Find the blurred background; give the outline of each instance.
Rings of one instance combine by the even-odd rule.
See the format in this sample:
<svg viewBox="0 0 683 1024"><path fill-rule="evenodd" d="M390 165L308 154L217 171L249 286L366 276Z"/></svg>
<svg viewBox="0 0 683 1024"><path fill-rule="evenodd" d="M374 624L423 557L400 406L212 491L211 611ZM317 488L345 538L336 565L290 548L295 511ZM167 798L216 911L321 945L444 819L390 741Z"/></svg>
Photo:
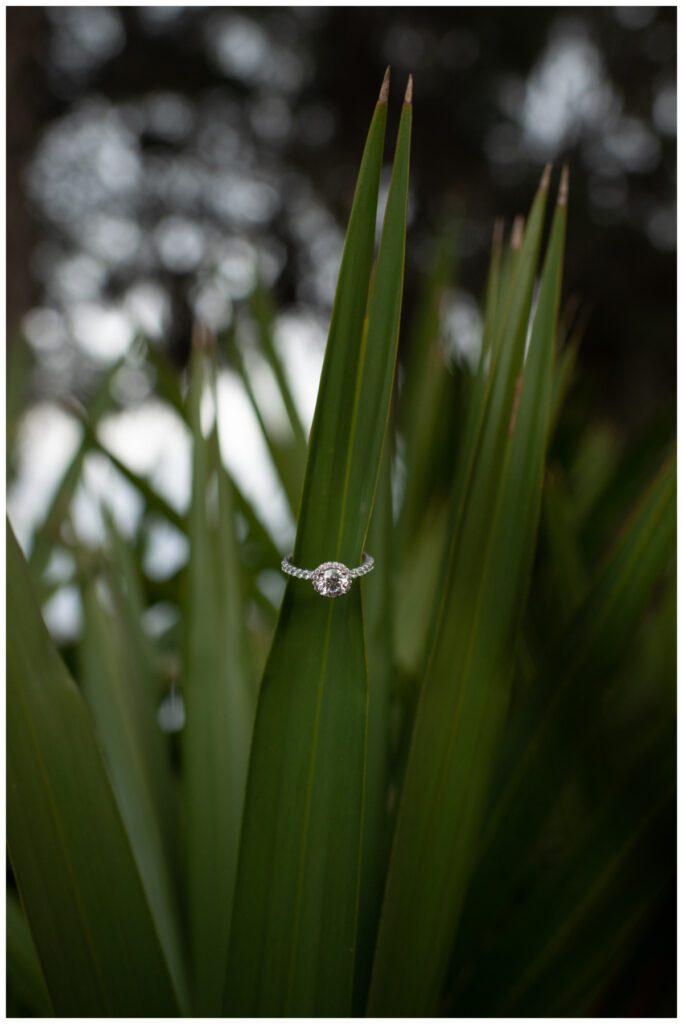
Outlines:
<svg viewBox="0 0 683 1024"><path fill-rule="evenodd" d="M415 75L415 131L404 321L409 323L440 237L453 247L455 268L442 305L443 333L453 353L472 360L479 344L480 310L494 216L510 220L528 206L545 160L568 161L572 173L565 297L586 320L579 362L579 415L599 423L600 444L623 451L647 430L666 437L674 422L676 90L676 14L673 8L376 8L18 7L8 9L8 413L10 417L9 511L25 548L83 434L77 411L89 403L103 374L123 358L112 387L118 407L104 411L97 431L112 453L151 483L180 512L188 505L191 445L186 427L155 395L155 383L136 353L136 339L144 335L182 372L187 362L193 321L199 319L219 334L237 321L258 277L273 297L274 336L306 428L310 423L347 216L365 132L386 64L394 69L388 138L390 148L407 73ZM239 372L225 364L220 375L223 458L283 549L292 541L294 525ZM95 541L102 533L100 501L105 495L124 534L131 534L141 513L139 497L101 453L88 453L75 493L71 519L80 538ZM158 524L147 536L146 570L161 579L178 571L188 554L184 536ZM46 613L58 636L78 630L77 594L58 588ZM277 419L276 399L267 373L256 360L250 367L253 387Z"/></svg>

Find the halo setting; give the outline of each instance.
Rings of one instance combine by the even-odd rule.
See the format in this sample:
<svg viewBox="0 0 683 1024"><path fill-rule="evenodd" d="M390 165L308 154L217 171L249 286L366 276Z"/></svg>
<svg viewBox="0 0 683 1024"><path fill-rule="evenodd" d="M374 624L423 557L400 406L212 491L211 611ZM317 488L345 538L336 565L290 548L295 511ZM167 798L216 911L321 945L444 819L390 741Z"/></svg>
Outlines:
<svg viewBox="0 0 683 1024"><path fill-rule="evenodd" d="M289 556L282 560L281 567L284 573L296 579L310 581L316 592L321 596L331 598L342 596L348 592L354 579L362 577L371 571L374 566L374 558L370 555L364 552L361 566L350 568L341 562L331 561L323 563L313 570L297 567L292 564Z"/></svg>
<svg viewBox="0 0 683 1024"><path fill-rule="evenodd" d="M348 592L351 586L352 580L349 569L342 563L336 562L325 562L313 571L312 584L317 593L326 597L338 597Z"/></svg>

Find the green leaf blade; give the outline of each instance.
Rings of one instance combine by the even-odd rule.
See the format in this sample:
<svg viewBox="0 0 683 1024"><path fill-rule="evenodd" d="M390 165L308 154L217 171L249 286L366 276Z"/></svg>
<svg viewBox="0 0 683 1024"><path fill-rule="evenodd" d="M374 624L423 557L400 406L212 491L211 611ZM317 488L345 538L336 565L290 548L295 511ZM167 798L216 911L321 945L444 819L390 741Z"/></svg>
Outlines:
<svg viewBox="0 0 683 1024"><path fill-rule="evenodd" d="M34 1016L51 1017L54 1013L27 920L18 898L14 892L7 890L6 901L6 912L7 1008L8 1016L18 1015L25 1016L29 1013Z"/></svg>
<svg viewBox="0 0 683 1024"><path fill-rule="evenodd" d="M296 582L287 588L260 693L247 796L225 1000L225 1013L268 1015L346 1015L351 1012L362 849L361 821L364 807L368 687L360 584L355 582L349 594L332 602L321 598L306 583ZM370 275L387 104L380 102L370 127L350 219L312 432L294 561L307 568L335 558L358 565L372 510L389 410L400 312L408 180L410 108L404 107L374 282L370 291Z"/></svg>
<svg viewBox="0 0 683 1024"><path fill-rule="evenodd" d="M312 428L294 556L297 564L315 566L325 560L346 559L349 565L360 555L368 520L357 514L362 536L357 535L343 548L340 534L344 524L341 510L348 500L350 455L357 433L359 369L368 353L366 319L372 261L377 200L386 121L386 103L379 103L374 114L362 160L347 233ZM361 493L368 490L354 465L354 490L360 478ZM373 498L364 497L366 508ZM373 411L364 406L363 416ZM309 498L315 494L315 503Z"/></svg>
<svg viewBox="0 0 683 1024"><path fill-rule="evenodd" d="M670 720L654 731L639 754L604 795L575 835L570 837L563 855L547 869L496 936L490 948L476 956L474 970L463 982L455 1004L461 1015L476 1012L492 1016L575 1016L579 1006L588 1014L599 990L625 956L674 874L674 816L675 746L673 724Z"/></svg>
<svg viewBox="0 0 683 1024"><path fill-rule="evenodd" d="M8 843L11 860L56 1014L66 1016L131 1016L178 1015L178 1002L138 873L84 703L55 650L40 617L25 561L8 525L7 547L8 577L12 582L8 612L8 673L7 677L8 749Z"/></svg>
<svg viewBox="0 0 683 1024"><path fill-rule="evenodd" d="M164 760L163 738L156 721L153 685L136 653L137 641L124 626L122 619L106 613L94 582L91 578L84 587L84 631L80 653L82 686L106 760L112 784L154 919L183 1007L187 1008L187 988L180 935L179 910L167 844L170 837L164 827L163 813L171 799L170 767Z"/></svg>
<svg viewBox="0 0 683 1024"><path fill-rule="evenodd" d="M365 582L363 607L366 626L368 678L366 777L363 807L361 871L357 947L354 983L354 1014L362 1012L366 1001L376 931L379 915L388 847L388 795L390 751L390 705L393 674L393 614L392 597L395 542L392 504L391 447L388 438L383 456L376 500L367 544L376 560L375 568Z"/></svg>
<svg viewBox="0 0 683 1024"><path fill-rule="evenodd" d="M202 344L194 345L188 405L194 441L192 496L189 517L190 556L185 597L186 642L183 687L187 719L183 735L184 801L187 824L187 858L190 940L196 1013L217 1016L221 1007L249 752L254 716L254 691L243 625L239 560L228 479L221 462L216 427L207 438L201 430L201 399L215 382L211 358Z"/></svg>
<svg viewBox="0 0 683 1024"><path fill-rule="evenodd" d="M515 406L538 251L545 196L543 187L533 208L516 271L520 291L511 298L509 318L503 322L501 347L495 355L485 417L476 455L471 455L471 481L461 497L455 490L454 503L462 505L440 623L428 672L420 697L392 851L368 1006L369 1015L423 1015L435 1012L473 860L496 750L507 707L511 648L531 566L546 442L554 333L554 316L559 298L564 216L558 213L547 257L518 410Z"/></svg>
<svg viewBox="0 0 683 1024"><path fill-rule="evenodd" d="M486 904L502 899L506 880L499 877L496 867L502 856L511 866L520 862L526 845L537 832L562 785L585 730L581 723L586 701L612 678L611 670L644 611L653 589L670 557L676 532L675 463L669 459L642 499L571 622L550 653L533 688L534 699L512 723L500 769L501 782L484 833L473 899L484 900ZM518 821L525 821L524 831L514 827Z"/></svg>
<svg viewBox="0 0 683 1024"><path fill-rule="evenodd" d="M42 522L36 531L29 557L29 563L35 578L39 579L43 574L62 525L69 512L70 506L82 474L84 464L87 456L96 443L96 432L99 421L115 404L111 392L111 384L124 363L123 357L117 361L103 376L90 402L86 413L78 416L83 425L83 435L56 488Z"/></svg>

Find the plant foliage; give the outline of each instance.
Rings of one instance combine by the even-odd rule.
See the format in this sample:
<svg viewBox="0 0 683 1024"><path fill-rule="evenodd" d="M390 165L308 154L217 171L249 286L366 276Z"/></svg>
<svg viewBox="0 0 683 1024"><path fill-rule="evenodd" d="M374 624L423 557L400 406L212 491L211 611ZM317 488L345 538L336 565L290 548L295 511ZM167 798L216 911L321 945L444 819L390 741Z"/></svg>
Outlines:
<svg viewBox="0 0 683 1024"><path fill-rule="evenodd" d="M118 364L104 377L82 416L83 437L25 557L8 526L8 1009L20 1015L117 1016L582 1015L619 1013L637 998L650 932L669 928L674 856L674 611L675 465L658 437L644 447L638 468L606 442L601 421L569 416L584 324L561 305L569 177L564 170L549 219L550 167L543 175L523 230L519 221L508 242L495 226L477 366L471 367L447 337L444 303L453 274L453 238L442 238L399 360L412 115L412 82L403 103L380 239L375 236L387 114L388 77L371 121L353 201L309 443L274 330L278 307L259 282L223 339L197 328L187 378L179 381L158 350L141 338L135 355L155 373L159 401L184 422L192 439L192 489L187 509L174 509L152 483L109 450L99 424L116 405ZM221 446L219 380L227 365L241 379L287 502L298 519L293 561L310 569L329 559L357 566L367 548L376 558L375 571L338 600L323 600L305 581L289 580L280 601L266 581L285 553L230 473ZM143 510L135 534L125 536L105 506L101 543L85 542L73 528L72 505L87 459L104 457L139 495ZM84 614L79 640L58 651L40 616L54 588L48 565L55 554L67 555ZM185 569L161 583L150 576L143 554L150 524L161 521L188 539ZM268 368L286 414L277 427L242 358L247 345ZM145 621L159 604L178 609L179 622L151 635ZM158 707L178 709L183 700L180 736L159 729ZM667 975L651 1013L671 1009Z"/></svg>

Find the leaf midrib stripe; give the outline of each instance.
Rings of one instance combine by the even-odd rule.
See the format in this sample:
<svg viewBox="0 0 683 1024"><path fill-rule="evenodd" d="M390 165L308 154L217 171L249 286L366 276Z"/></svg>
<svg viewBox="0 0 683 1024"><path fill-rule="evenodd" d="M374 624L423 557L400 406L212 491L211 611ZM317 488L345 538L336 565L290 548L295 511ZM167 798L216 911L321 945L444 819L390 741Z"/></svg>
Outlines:
<svg viewBox="0 0 683 1024"><path fill-rule="evenodd" d="M285 1005L290 1006L294 980L299 938L303 886L308 844L312 798L320 725L330 643L332 617L334 608L330 605L327 615L317 690L312 749L309 763L302 834L299 850L299 864L294 905L294 916Z"/></svg>
<svg viewBox="0 0 683 1024"><path fill-rule="evenodd" d="M484 563L485 568L481 575L467 648L461 678L463 682L459 689L455 707L452 725L448 736L434 797L431 803L429 823L423 834L418 863L422 864L427 838L432 832L435 813L440 802L446 781L447 769L450 764L456 739L459 735L459 726L471 677L471 669L478 636L483 602L490 570L495 537L499 522L512 446L508 442L506 446L505 455L491 528L486 547ZM438 944L439 936L435 929L431 946ZM462 809L469 808L470 800L466 797ZM472 793L472 787L465 787L468 795ZM467 776L471 775L472 763ZM463 820L468 815L462 814Z"/></svg>
<svg viewBox="0 0 683 1024"><path fill-rule="evenodd" d="M367 640L362 598L362 592L359 600L361 620L363 658L365 675L365 706L361 801L359 821L357 856L358 869L356 879L356 888L354 914L353 947L353 953L351 977L351 992L353 996L355 986L356 966L356 955L358 936L358 923L360 915L360 906L362 883L362 873L363 851L365 843L364 822L365 824L368 781L369 728L370 685L370 678L367 651Z"/></svg>
<svg viewBox="0 0 683 1024"><path fill-rule="evenodd" d="M68 882L73 895L74 902L86 941L85 945L92 964L103 1003L111 1012L112 1008L95 953L95 945L89 928L77 885L73 873L69 855L69 849L55 807L53 792L32 723L32 719L20 686L14 686L15 694L21 708L35 756L35 762L38 766L42 784L48 798L47 805L54 824L66 869Z"/></svg>
<svg viewBox="0 0 683 1024"><path fill-rule="evenodd" d="M459 691L455 706L452 726L449 734L436 785L434 789L426 826L422 834L422 840L418 845L416 875L423 862L428 839L431 834L435 815L445 783L447 766L450 762L457 729L462 712L472 660L474 656L475 642L478 631L482 605L486 588L485 583L489 574L495 535L498 527L512 452L512 443L509 439L505 446L495 505L484 560L485 570L481 573L480 580L465 659L461 676L464 682ZM440 618L445 615L446 603L446 588L443 589ZM467 498L460 510L459 521L465 522ZM476 456L468 468L468 480L473 473L476 462ZM432 934L432 947L440 941L435 930ZM468 808L468 802L466 798L463 808ZM392 849L392 861L396 845ZM415 730L411 750L414 746ZM483 441L480 434L479 445ZM457 556L454 549L453 560Z"/></svg>
<svg viewBox="0 0 683 1024"><path fill-rule="evenodd" d="M150 912L150 917L168 965L174 974L173 987L178 996L177 983L182 981L182 968L177 940L175 908L172 893L172 888L159 819L147 767L138 738L138 732L132 719L128 703L119 685L112 679L111 693L113 698L113 707L119 718L127 743L127 753L130 759L131 774L126 777L132 781L142 804L150 826L150 835L144 845L144 850L136 849L138 845L129 834L131 851L136 864ZM118 804L121 817L125 821L123 804L127 803L124 797L119 797L114 779L114 771L111 766L109 771L114 798ZM157 888L150 891L150 868L156 876ZM151 867L144 854L151 854L155 862ZM92 601L98 601L93 592ZM102 614L98 607L96 614Z"/></svg>
<svg viewBox="0 0 683 1024"><path fill-rule="evenodd" d="M447 768L450 762L453 744L462 710L466 686L464 682L457 696L451 728L430 803L427 821L417 848L417 855L414 872L417 877L424 860L426 848L430 845L434 820L444 786ZM488 575L495 531L499 518L504 488L504 479L509 460L510 447L509 443L506 447L504 466L501 474L493 517L485 554L485 570L481 575L471 627L468 634L469 640L461 677L466 682L474 653L475 641L485 588L484 581ZM417 721L408 762L410 764L417 736ZM436 929L432 934L432 947L440 942ZM391 859L393 863L397 846L394 842ZM446 600L445 594L441 611L445 614ZM392 873L390 864L388 879Z"/></svg>

